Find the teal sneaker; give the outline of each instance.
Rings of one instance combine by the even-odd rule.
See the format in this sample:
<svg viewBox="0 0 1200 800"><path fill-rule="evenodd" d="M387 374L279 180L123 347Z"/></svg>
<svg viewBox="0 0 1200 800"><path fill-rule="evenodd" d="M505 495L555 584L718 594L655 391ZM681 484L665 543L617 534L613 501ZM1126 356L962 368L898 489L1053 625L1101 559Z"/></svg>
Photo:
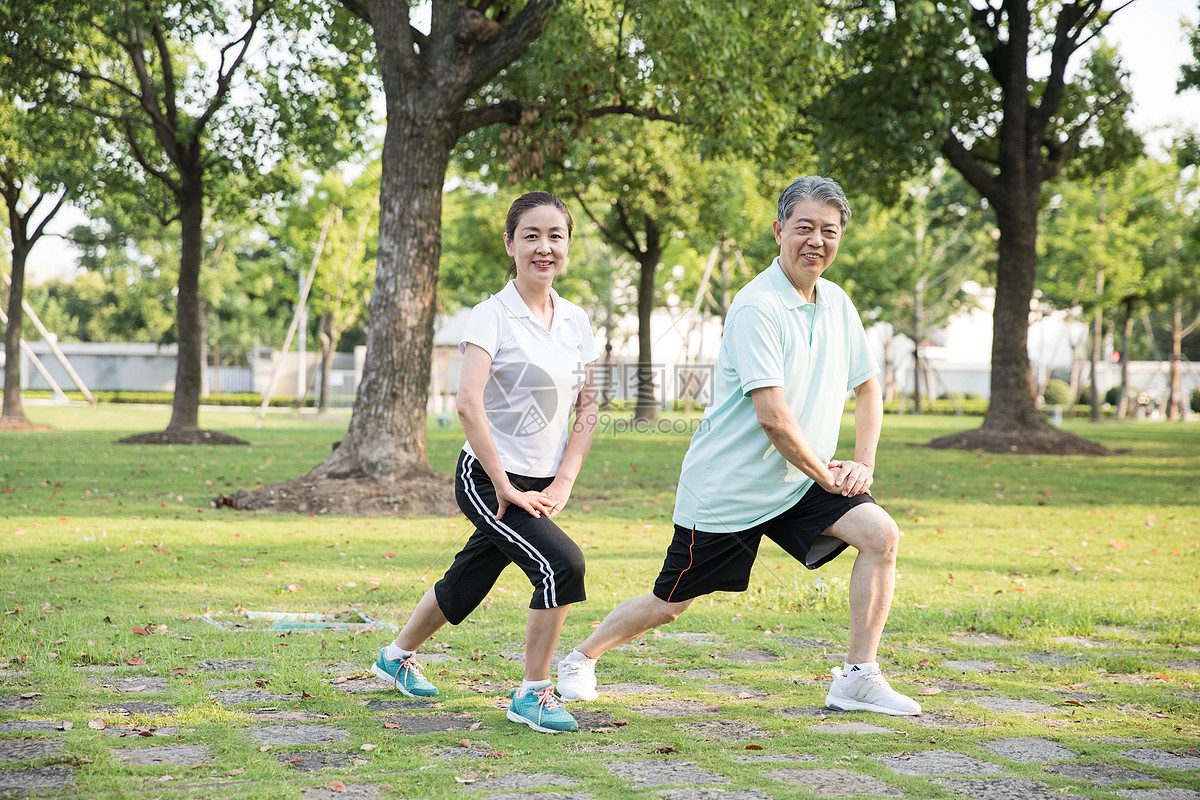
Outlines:
<svg viewBox="0 0 1200 800"><path fill-rule="evenodd" d="M371 670L376 676L392 685L408 697L437 697L440 690L427 680L415 658L415 654L401 659L391 660L385 658L384 652L383 648Z"/></svg>
<svg viewBox="0 0 1200 800"><path fill-rule="evenodd" d="M515 691L510 695L514 698L506 714L509 720L527 725L537 732L554 733L579 730L577 722L559 703L554 693L554 685L552 684L541 690L532 690L519 697Z"/></svg>

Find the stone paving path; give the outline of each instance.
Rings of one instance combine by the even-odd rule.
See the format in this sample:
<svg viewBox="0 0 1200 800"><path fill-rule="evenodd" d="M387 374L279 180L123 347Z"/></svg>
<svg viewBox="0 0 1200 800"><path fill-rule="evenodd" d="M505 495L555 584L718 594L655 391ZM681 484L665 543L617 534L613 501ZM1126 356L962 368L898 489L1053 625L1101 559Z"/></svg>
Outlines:
<svg viewBox="0 0 1200 800"><path fill-rule="evenodd" d="M276 691L264 677L272 670L246 660L199 660L188 669L186 683L153 672L152 664L120 671L77 667L88 690L87 725L56 720L44 712L52 700L18 670L0 670L0 797L84 797L90 766L101 761L127 779L130 797L239 797L263 789L262 779L243 779L248 752L286 772L271 788L307 800L449 797L465 800L595 800L597 792L650 800L773 800L784 798L899 798L1200 800L1200 740L1166 747L1140 737L1148 709L1112 705L1101 681L1090 682L1086 692L1057 687L1038 700L1006 696L1004 689L1029 671L1075 667L1078 657L1021 652L1015 644L990 634L959 634L951 644L1005 654L996 661L946 658L925 676L892 672L893 681L910 691L920 688L928 713L909 720L823 709L825 683L813 678L811 665L825 662L823 651L807 656L808 672L773 690L751 679L757 666L791 669L792 648L826 650L825 642L778 637L762 648L731 649L711 634L669 633L673 646L697 650L690 663L661 659L658 683L612 683L601 686L602 704L573 709L582 731L574 736L537 738L503 720L508 698L501 683L470 678L474 671L447 655L426 660L452 676L438 699L401 698L382 681L350 672L363 664L311 665L328 688L320 708L339 707L334 711L305 710L311 694ZM1163 706L1196 708L1199 659L1173 661L1132 676L1108 676L1112 685L1159 686ZM1077 710L1099 705L1127 716L1129 738L1089 737ZM223 714L238 745L195 742L196 726L213 714ZM375 749L409 748L417 767L402 771L373 769ZM453 790L425 793L412 778L421 772L455 776ZM587 777L568 768L578 754L589 754ZM1032 722L1042 735L1014 735L1010 729ZM1105 648L1103 641L1071 639L1069 647ZM497 655L507 661L520 654L509 642ZM676 697L681 682L702 699ZM1175 728L1196 735L1195 718ZM798 753L793 743L800 734L810 746ZM375 734L363 742L361 719ZM195 703L197 684L206 699Z"/></svg>

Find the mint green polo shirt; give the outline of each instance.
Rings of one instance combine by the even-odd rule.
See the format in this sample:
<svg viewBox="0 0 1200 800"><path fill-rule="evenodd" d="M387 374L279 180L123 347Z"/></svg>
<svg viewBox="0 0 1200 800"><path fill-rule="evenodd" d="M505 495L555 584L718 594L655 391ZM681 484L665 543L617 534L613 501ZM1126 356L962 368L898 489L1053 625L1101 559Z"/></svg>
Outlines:
<svg viewBox="0 0 1200 800"><path fill-rule="evenodd" d="M880 372L856 309L842 288L823 278L817 279L815 304L806 302L787 278L777 257L769 268L754 278L737 294L727 313L714 381L713 397L683 460L673 520L682 527L712 532L745 530L781 514L796 503L814 482L778 453L759 424L750 392L761 387L783 387L787 402L814 453L827 462L835 455L847 393Z"/></svg>

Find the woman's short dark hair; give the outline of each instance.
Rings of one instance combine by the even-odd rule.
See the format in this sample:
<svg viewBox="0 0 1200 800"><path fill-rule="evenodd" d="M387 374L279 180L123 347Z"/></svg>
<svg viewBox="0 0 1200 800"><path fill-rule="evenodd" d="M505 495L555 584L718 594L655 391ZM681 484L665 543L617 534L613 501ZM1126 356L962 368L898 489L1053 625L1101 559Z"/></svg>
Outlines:
<svg viewBox="0 0 1200 800"><path fill-rule="evenodd" d="M521 218L526 212L538 207L545 206L553 207L562 213L566 221L569 240L573 232L573 219L566 205L562 199L552 193L543 191L537 191L523 194L513 202L508 211L506 221L506 234L510 242L513 240ZM515 279L517 272L515 262L508 268L507 279Z"/></svg>

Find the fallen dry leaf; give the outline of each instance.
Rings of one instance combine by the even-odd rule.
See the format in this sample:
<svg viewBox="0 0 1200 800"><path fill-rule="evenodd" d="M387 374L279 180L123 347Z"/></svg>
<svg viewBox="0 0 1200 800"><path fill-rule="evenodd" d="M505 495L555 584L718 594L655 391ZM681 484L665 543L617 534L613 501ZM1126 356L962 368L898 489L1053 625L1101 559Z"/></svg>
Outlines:
<svg viewBox="0 0 1200 800"><path fill-rule="evenodd" d="M329 785L328 788L334 792L343 793L347 792L347 788L345 783L339 780L332 780Z"/></svg>
<svg viewBox="0 0 1200 800"><path fill-rule="evenodd" d="M131 631L136 634L145 636L149 636L150 634L145 628L139 627L131 628Z"/></svg>
<svg viewBox="0 0 1200 800"><path fill-rule="evenodd" d="M88 728L95 730L103 730L107 727L106 723L103 719L95 718L88 721Z"/></svg>
<svg viewBox="0 0 1200 800"><path fill-rule="evenodd" d="M652 752L658 754L672 754L679 753L679 750L672 746L665 746L657 748Z"/></svg>
<svg viewBox="0 0 1200 800"><path fill-rule="evenodd" d="M754 744L750 744L745 746L744 750L762 750L764 749L762 745Z"/></svg>
<svg viewBox="0 0 1200 800"><path fill-rule="evenodd" d="M924 695L926 696L939 694L943 691L939 688L935 687L927 687L919 690L917 695Z"/></svg>
<svg viewBox="0 0 1200 800"><path fill-rule="evenodd" d="M366 751L370 751L376 749L376 745L367 743L360 746L360 750Z"/></svg>

